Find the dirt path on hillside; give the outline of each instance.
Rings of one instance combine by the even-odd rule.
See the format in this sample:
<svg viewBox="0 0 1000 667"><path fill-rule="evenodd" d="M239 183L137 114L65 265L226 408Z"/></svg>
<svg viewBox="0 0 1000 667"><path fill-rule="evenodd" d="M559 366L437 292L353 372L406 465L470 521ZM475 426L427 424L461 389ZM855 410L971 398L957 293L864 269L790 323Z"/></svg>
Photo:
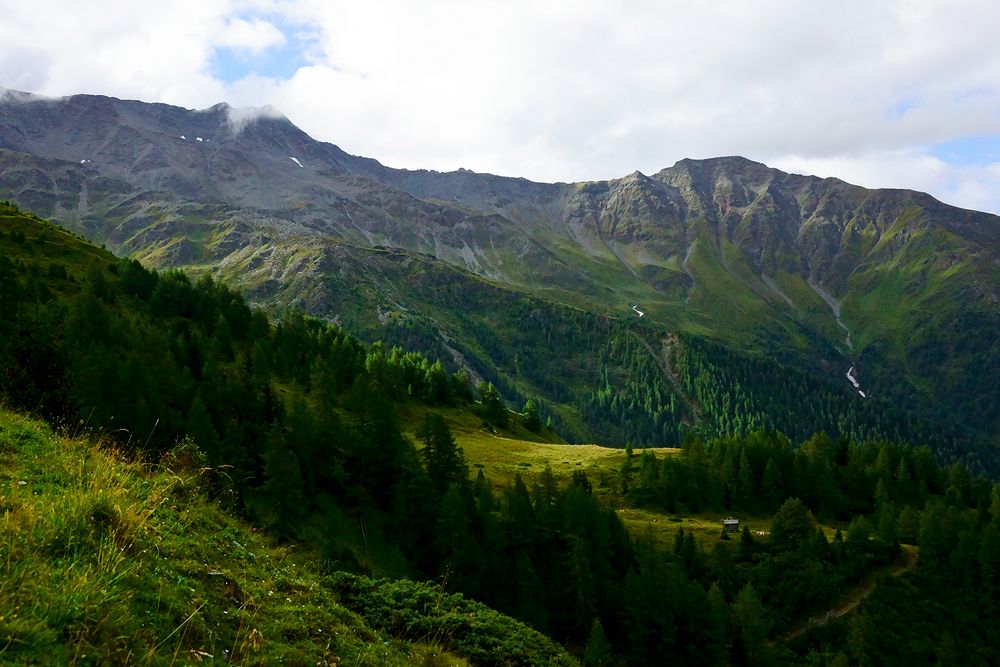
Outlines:
<svg viewBox="0 0 1000 667"><path fill-rule="evenodd" d="M915 546L904 545L899 559L887 568L875 573L841 599L838 605L824 612L817 613L793 626L786 634L774 641L779 642L789 642L814 628L823 626L853 611L875 590L877 580L883 573L896 577L913 570L916 566L918 557L918 550Z"/></svg>

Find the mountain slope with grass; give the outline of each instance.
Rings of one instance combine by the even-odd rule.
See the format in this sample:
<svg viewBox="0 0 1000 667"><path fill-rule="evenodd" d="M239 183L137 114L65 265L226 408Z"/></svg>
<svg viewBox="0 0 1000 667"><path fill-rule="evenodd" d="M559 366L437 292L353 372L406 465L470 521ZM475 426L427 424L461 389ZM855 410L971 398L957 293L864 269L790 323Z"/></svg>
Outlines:
<svg viewBox="0 0 1000 667"><path fill-rule="evenodd" d="M617 323L569 328L580 341L604 340L594 403L649 419L648 405L687 396L683 409L748 432L703 439L692 429L677 450L566 445L546 421L546 404L528 400L520 413L509 411L496 387L402 347L360 342L335 325L292 311L273 319L212 278L148 270L134 260L121 259L11 204L0 208L0 395L6 407L43 417L70 436L54 436L40 423L0 412L0 508L4 525L0 597L14 612L0 621L11 662L230 660L242 662L532 665L536 664L647 665L669 660L687 664L821 664L849 659L866 664L886 650L919 664L961 640L988 666L997 657L995 568L1000 561L1000 490L959 462L943 467L929 448L826 435L796 436L826 414L884 429L907 421L841 409L832 393L801 400L808 376L783 375L766 390L754 379L764 367L729 350ZM752 405L789 405L799 401L783 433L758 427ZM917 619L897 623L916 601L952 612L935 620L938 636ZM860 605L827 623L781 640L854 595ZM920 548L913 571L887 578L905 545ZM720 531L721 520L734 514L742 523L738 537ZM633 373L644 395L621 386L623 368ZM486 296L499 311L502 294L524 295L494 287ZM905 637L900 646L879 643L885 635ZM666 377L667 391L649 380Z"/></svg>
<svg viewBox="0 0 1000 667"><path fill-rule="evenodd" d="M178 267L223 279L275 313L291 306L339 323L356 336L402 342L495 384L515 408L529 398L545 401L566 434L575 439L674 445L691 425L706 435L722 435L743 428L698 411L691 396L664 397L672 373L609 366L609 377L642 377L624 409L590 392L605 385L601 364L616 337L595 334L571 363L524 362L526 349L550 350L563 321L573 319L591 329L632 320L649 331L647 367L671 368L661 342L680 336L740 353L742 363L773 359L772 377L796 367L818 386L837 386L860 402L883 401L867 411L884 412L887 406L939 426L957 449L986 466L983 449L997 450L1000 361L995 333L1000 327L1000 225L996 216L949 207L922 193L899 190L868 190L839 181L788 174L739 157L681 161L651 176L637 173L604 182L542 184L461 170L449 173L397 170L312 139L272 109L236 110L223 104L199 111L84 95L55 100L6 90L0 97L0 194L116 251L158 268ZM740 419L775 418L784 410L753 405ZM860 435L830 416L815 427ZM894 437L888 430L868 428L863 437ZM905 437L926 441L923 427ZM494 299L518 306L493 309ZM844 376L850 370L864 396ZM633 403L644 413L638 427Z"/></svg>
<svg viewBox="0 0 1000 667"><path fill-rule="evenodd" d="M490 664L575 665L560 648L540 634L481 605L426 584L376 582L357 576L350 580L377 596L405 591L416 600L395 606L395 613L407 613L407 625L395 627L364 606L350 606L340 591L347 575L331 579L309 552L281 545L222 509L209 495L204 456L187 440L154 465L130 458L87 435L70 438L53 434L46 425L0 410L0 548L5 555L0 570L0 662L7 664L62 664L98 662L156 664L210 662L242 664L443 665Z"/></svg>
<svg viewBox="0 0 1000 667"><path fill-rule="evenodd" d="M426 257L390 250L314 244L309 252L318 252L339 277L326 282L319 294L359 308L341 312L340 326L321 334L319 324L291 316L270 334L263 313L253 314L236 294L203 273L196 283L178 273L151 274L136 262L123 261L32 215L9 205L0 209L1 282L5 283L4 306L26 316L6 323L8 342L0 347L9 383L22 389L18 405L33 410L43 405L59 416L77 413L112 387L123 387L121 395L143 400L121 401L80 417L105 423L132 414L140 424L131 436L163 444L185 424L195 395L208 411L213 432L219 434L233 416L213 406L217 391L208 387L199 397L198 386L240 358L247 360L236 374L260 377L234 415L257 424L276 398L262 383L280 368L279 391L309 400L313 379L328 372L311 366L293 347L298 337L307 337L306 350L326 349L326 339L346 340L345 328L385 342L381 352L407 364L393 346L424 351L425 358L389 382L392 394L429 392L453 400L452 371L461 370L470 384L491 383L518 408L533 400L542 418L570 441L677 446L689 432L706 438L774 427L800 440L818 430L855 439L884 439L928 444L944 460L963 459L975 470L992 470L996 463L989 442L956 420L936 420L876 397L861 399L845 379L823 379L822 371L740 352L638 320L602 317L490 283ZM353 358L352 365L366 364L362 347L344 342L319 354L322 358ZM425 315L396 316L380 309L381 299L418 305ZM341 390L353 372L336 374L330 389ZM370 293L351 277L365 274L376 288ZM367 327L365 316L379 312L378 324ZM206 346L206 340L222 335L221 346ZM120 357L129 362L124 369L111 367ZM316 304L302 299L294 302L306 309ZM222 438L219 447L236 447ZM432 370L428 358L441 360Z"/></svg>

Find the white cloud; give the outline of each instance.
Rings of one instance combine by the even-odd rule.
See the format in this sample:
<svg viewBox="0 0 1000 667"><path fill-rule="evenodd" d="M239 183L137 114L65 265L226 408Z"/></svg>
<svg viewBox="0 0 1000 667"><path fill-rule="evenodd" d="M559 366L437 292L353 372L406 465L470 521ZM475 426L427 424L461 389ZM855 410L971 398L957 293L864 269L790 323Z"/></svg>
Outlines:
<svg viewBox="0 0 1000 667"><path fill-rule="evenodd" d="M0 84L50 94L94 92L202 107L224 100L238 106L274 105L312 135L397 167L449 169L461 167L546 180L575 180L615 177L639 169L649 174L683 157L741 154L770 163L832 174L866 185L890 185L928 190L948 202L998 209L994 171L934 159L928 147L963 136L1000 134L1000 53L991 47L1000 16L1000 5L989 1L904 0L893 3L846 0L836 5L770 0L699 3L497 0L385 0L361 3L347 0L168 0L152 5L114 0L78 5L51 0L28 3L0 0ZM284 80L253 75L227 85L209 75L213 50L223 47L263 51L307 32L305 66Z"/></svg>
<svg viewBox="0 0 1000 667"><path fill-rule="evenodd" d="M364 3L322 2L312 9L313 20L323 28L326 61L293 78L278 91L290 116L314 132L345 143L358 137L352 148L409 166L418 155L442 165L497 169L545 178L588 178L618 175L637 167L652 171L682 156L738 153L831 155L932 143L971 131L1000 132L998 59L981 46L988 36L992 6L964 12L916 3L897 4L895 11L871 7L872 3L849 2L835 12L774 1L753 3L715 3L709 7L655 3L519 3L400 3L387 11L383 2L378 19ZM499 162L491 166L473 162L491 156ZM893 119L902 101L912 108ZM308 108L299 96L310 96Z"/></svg>
<svg viewBox="0 0 1000 667"><path fill-rule="evenodd" d="M950 178L944 179L942 183L936 183L927 189L944 201L965 208L990 212L1000 215L1000 162L983 166L956 166L951 169Z"/></svg>
<svg viewBox="0 0 1000 667"><path fill-rule="evenodd" d="M1000 214L1000 164L976 165L962 165L950 163L931 155L921 149L906 149L895 151L883 151L831 157L813 158L798 156L779 156L770 160L768 164L785 171L827 177L836 177L848 182L874 188L903 188L924 191L949 204L957 206Z"/></svg>
<svg viewBox="0 0 1000 667"><path fill-rule="evenodd" d="M57 0L34 0L29 3L0 0L0 14L5 18L0 24L0 85L14 87L11 78L30 85L31 92L59 95L87 92L196 106L207 106L225 95L224 86L206 72L212 53L212 37L222 32L224 18L234 7L226 0L166 0L155 3L138 3L127 0L104 0L92 3L68 3ZM29 62L18 58L22 50L34 54Z"/></svg>
<svg viewBox="0 0 1000 667"><path fill-rule="evenodd" d="M273 106L267 105L262 107L229 107L226 109L227 119L230 129L237 135L240 131L248 125L261 118L284 118L283 114Z"/></svg>
<svg viewBox="0 0 1000 667"><path fill-rule="evenodd" d="M230 19L224 28L214 41L215 45L237 49L246 49L252 52L257 53L272 47L285 45L286 40L284 34L272 23L255 17L251 20L240 18Z"/></svg>

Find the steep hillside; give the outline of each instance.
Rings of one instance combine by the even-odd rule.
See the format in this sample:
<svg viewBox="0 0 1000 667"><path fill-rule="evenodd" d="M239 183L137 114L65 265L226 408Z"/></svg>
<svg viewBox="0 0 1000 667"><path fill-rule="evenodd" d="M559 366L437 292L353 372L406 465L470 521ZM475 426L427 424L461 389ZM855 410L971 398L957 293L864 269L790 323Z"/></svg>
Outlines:
<svg viewBox="0 0 1000 667"><path fill-rule="evenodd" d="M1000 226L997 217L947 206L922 193L896 190L867 190L838 181L787 174L741 158L684 160L649 177L638 172L611 181L548 185L463 171L448 173L394 170L310 138L273 110L234 109L222 104L200 111L87 95L55 100L7 91L0 100L0 193L89 237L154 266L211 271L276 310L294 304L362 333L384 335L387 323L410 322L422 332L417 344L453 363L497 382L511 401L530 394L554 403L567 402L565 392L511 377L510 362L521 350L502 336L487 348L423 293L449 283L449 295L475 318L475 293L500 287L601 318L636 319L665 335L677 331L802 368L818 382L848 384L848 369L866 395L945 424L952 419L979 437L994 438L1000 427L1000 345L995 345L1000 323ZM624 436L628 423L620 420L602 430L580 418L582 398L558 414L582 437ZM401 257L408 268L419 265L423 279L407 286L385 280ZM574 385L574 366L546 374L555 383ZM500 330L516 329L521 321L507 318Z"/></svg>
<svg viewBox="0 0 1000 667"><path fill-rule="evenodd" d="M3 524L0 594L4 660L45 662L222 660L293 663L567 665L578 655L588 664L702 664L868 662L888 652L902 662L925 663L960 641L985 665L997 663L995 566L1000 562L1000 490L959 463L942 469L928 448L817 435L802 440L768 429L704 441L688 431L681 451L561 446L534 403L512 414L489 383L472 390L468 377L403 348L363 344L335 326L291 311L276 320L247 307L239 295L205 275L195 282L179 272L152 273L6 203L0 210L0 391L4 404L47 416L69 433L102 433L103 451L81 438L55 438L39 425L0 411L0 506ZM655 402L686 394L693 419L740 422L733 431L756 429L756 421L786 410L795 429L827 414L879 427L914 425L887 412L851 412L802 372L759 382L769 362L639 326L608 320L600 387L590 399L639 422ZM739 540L719 531L723 516L740 517ZM582 348L600 329L570 326ZM625 391L614 391L622 369L637 376ZM222 506L251 523L267 540L222 512ZM498 310L497 294L518 292L498 287L484 296ZM933 628L911 611L933 608ZM849 390L842 400L874 407ZM105 453L120 447L135 464ZM682 394L663 393L657 377Z"/></svg>
<svg viewBox="0 0 1000 667"><path fill-rule="evenodd" d="M279 545L221 509L219 501L210 499L204 458L188 440L155 465L127 459L85 437L66 438L54 435L45 425L0 410L0 548L5 556L0 567L0 662L7 664L135 663L148 664L195 663L364 665L575 664L559 647L536 632L483 606L424 584L373 582L363 577L323 574L312 555ZM411 616L412 628L400 638L367 608L353 610L341 603L339 590L347 580L377 596L391 590L437 601L437 609L396 607ZM456 624L454 616L460 613L466 620Z"/></svg>
<svg viewBox="0 0 1000 667"><path fill-rule="evenodd" d="M575 441L677 446L688 433L711 437L773 427L801 440L822 429L834 436L926 443L944 460L963 459L976 470L993 470L997 463L987 443L955 421L919 416L876 397L863 400L844 378L824 379L830 367L798 366L731 351L690 336L673 334L635 317L623 320L591 314L489 283L425 256L324 241L304 245L287 276L272 277L267 264L248 257L242 271L248 295L278 298L332 320L369 338L416 350L470 372L473 384L490 381L519 406L532 398L562 436ZM50 386L39 386L30 410L45 402L65 412L75 405L116 385L118 371L98 382L71 377L111 362L101 351L110 343L103 327L78 331L71 322L98 307L86 300L88 282L95 279L126 287L122 297L99 297L170 318L186 310L155 290L157 278L33 216L9 208L0 210L1 281L8 281L7 303L19 303L26 313L38 307L39 324L10 333L10 348L0 344L0 356L11 360L5 373L12 385L36 386L39 374L52 379ZM176 379L164 384L170 408L155 429L153 409L124 401L97 412L104 418L140 410L145 428L158 440L181 426L190 408L192 380L201 381L205 354L183 325L142 323L138 330L150 329L143 354L127 354L157 365L159 374ZM236 335L235 348L264 333L263 323L228 302L233 296L223 289L209 298L228 303L197 314L199 326L220 325L219 316ZM87 335L79 344L86 353L65 352L60 332L65 315L51 309L54 293L70 300L69 336ZM329 280L310 289L303 277L314 263L324 264ZM304 387L316 370L289 365L290 377ZM167 278L159 292L177 289L184 295L193 286ZM289 364L283 353L245 350L258 358L279 357ZM134 385L130 395L151 385L122 377L120 383ZM173 367L166 369L156 350L168 350ZM212 293L219 289L206 276L202 280ZM189 295L168 297L182 301L205 298ZM251 347L275 344L265 336ZM146 403L156 405L164 399L150 396ZM42 295L29 303L25 294Z"/></svg>

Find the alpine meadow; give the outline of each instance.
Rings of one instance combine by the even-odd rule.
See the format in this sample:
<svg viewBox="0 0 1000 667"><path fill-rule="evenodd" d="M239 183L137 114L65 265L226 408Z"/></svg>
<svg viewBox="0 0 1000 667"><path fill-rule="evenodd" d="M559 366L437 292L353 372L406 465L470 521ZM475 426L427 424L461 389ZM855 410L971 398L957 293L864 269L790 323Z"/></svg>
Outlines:
<svg viewBox="0 0 1000 667"><path fill-rule="evenodd" d="M218 105L198 110L91 94L58 98L0 89L0 592L0 664L579 665L998 665L1000 652L1000 216L950 206L921 191L857 187L838 179L791 174L742 157L684 159L653 174L575 183L543 183L479 173L395 169L314 139L278 112Z"/></svg>

